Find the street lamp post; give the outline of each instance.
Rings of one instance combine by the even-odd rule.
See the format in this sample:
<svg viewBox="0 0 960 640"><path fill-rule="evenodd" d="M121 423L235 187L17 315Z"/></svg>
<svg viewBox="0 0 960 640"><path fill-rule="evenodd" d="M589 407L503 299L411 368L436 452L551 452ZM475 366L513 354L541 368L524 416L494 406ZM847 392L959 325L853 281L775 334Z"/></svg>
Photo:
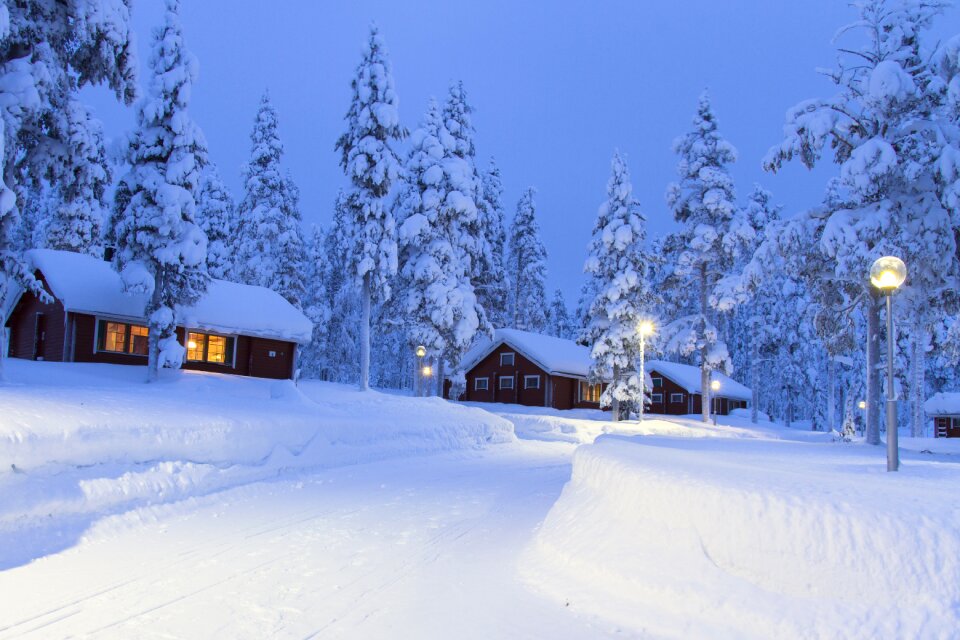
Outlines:
<svg viewBox="0 0 960 640"><path fill-rule="evenodd" d="M895 338L892 311L892 295L905 281L907 274L906 266L901 259L893 256L885 256L876 260L871 267L870 272L871 283L886 297L887 343L887 391L886 412L887 434L887 472L898 471L899 465L896 401L894 386L893 361L894 350L893 345Z"/></svg>
<svg viewBox="0 0 960 640"><path fill-rule="evenodd" d="M712 380L710 384L711 394L711 406L713 410L713 425L716 426L717 424L717 415L716 392L718 392L720 388L720 384L719 380Z"/></svg>
<svg viewBox="0 0 960 640"><path fill-rule="evenodd" d="M421 372L423 379L425 379L427 385L429 385L429 379L432 375L432 368L430 365L426 365L421 368Z"/></svg>
<svg viewBox="0 0 960 640"><path fill-rule="evenodd" d="M641 391L640 396L638 412L638 421L643 422L644 416L645 394L645 344L647 336L651 335L655 329L652 321L646 320L638 323L638 331L640 338L640 387Z"/></svg>
<svg viewBox="0 0 960 640"><path fill-rule="evenodd" d="M418 345L415 350L415 354L417 358L417 363L415 377L415 395L418 397L422 396L422 382L421 373L423 366L423 359L426 354L426 348L422 345Z"/></svg>

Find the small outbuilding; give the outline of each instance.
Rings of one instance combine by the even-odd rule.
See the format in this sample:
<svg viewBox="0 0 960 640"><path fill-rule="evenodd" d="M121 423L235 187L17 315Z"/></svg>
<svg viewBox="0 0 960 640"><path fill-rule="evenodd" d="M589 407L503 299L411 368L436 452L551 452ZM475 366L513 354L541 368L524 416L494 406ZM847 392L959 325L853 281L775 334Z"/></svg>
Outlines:
<svg viewBox="0 0 960 640"><path fill-rule="evenodd" d="M699 367L661 360L653 360L646 363L645 368L652 381L651 402L648 409L650 413L671 415L700 414L702 407L701 372ZM751 390L733 379L715 370L711 375L711 380L719 382L719 390L711 395L711 413L726 415L734 409L747 407L752 397Z"/></svg>
<svg viewBox="0 0 960 640"><path fill-rule="evenodd" d="M588 378L591 361L589 349L570 340L514 329L496 329L493 340L485 339L466 354L462 361L466 376L466 388L461 400L480 402L494 402L551 407L556 409L599 408L600 397L607 384L589 382Z"/></svg>
<svg viewBox="0 0 960 640"><path fill-rule="evenodd" d="M924 403L924 409L927 415L933 420L935 437L942 438L960 438L960 392L938 392Z"/></svg>
<svg viewBox="0 0 960 640"><path fill-rule="evenodd" d="M27 252L26 257L36 276L55 300L45 304L29 291L22 292L4 319L10 335L8 353L11 357L62 362L96 362L139 365L147 364L148 329L145 314L147 296L124 294L121 278L108 262L87 255L63 251L38 249ZM313 325L306 316L274 291L266 288L212 279L204 296L194 305L176 309L177 337L187 351L183 368L188 369L281 379L294 377L298 346L310 343Z"/></svg>

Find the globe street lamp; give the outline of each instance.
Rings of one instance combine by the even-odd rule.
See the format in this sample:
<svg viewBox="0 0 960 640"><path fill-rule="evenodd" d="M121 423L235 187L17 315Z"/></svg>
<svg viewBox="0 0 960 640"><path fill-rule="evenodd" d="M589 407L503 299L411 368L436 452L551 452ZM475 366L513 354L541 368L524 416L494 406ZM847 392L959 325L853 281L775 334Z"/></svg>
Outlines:
<svg viewBox="0 0 960 640"><path fill-rule="evenodd" d="M710 384L710 388L712 392L710 399L712 403L713 413L713 423L715 427L717 424L717 415L716 394L720 389L720 384L719 380L713 379Z"/></svg>
<svg viewBox="0 0 960 640"><path fill-rule="evenodd" d="M896 407L896 401L894 388L893 359L895 337L892 312L892 295L903 283L907 276L906 266L902 260L893 256L886 256L878 259L874 262L870 270L870 282L886 297L887 343L887 395L886 412L887 434L887 472L897 471L899 467L898 441Z"/></svg>
<svg viewBox="0 0 960 640"><path fill-rule="evenodd" d="M641 389L638 413L638 421L643 423L645 399L645 343L648 336L652 335L655 329L653 322L649 320L643 320L638 325L638 333L640 337L640 391Z"/></svg>
<svg viewBox="0 0 960 640"><path fill-rule="evenodd" d="M421 374L423 358L426 356L426 348L422 345L418 345L415 350L415 354L417 358L417 364L415 376L415 395L419 397L422 395L422 383Z"/></svg>

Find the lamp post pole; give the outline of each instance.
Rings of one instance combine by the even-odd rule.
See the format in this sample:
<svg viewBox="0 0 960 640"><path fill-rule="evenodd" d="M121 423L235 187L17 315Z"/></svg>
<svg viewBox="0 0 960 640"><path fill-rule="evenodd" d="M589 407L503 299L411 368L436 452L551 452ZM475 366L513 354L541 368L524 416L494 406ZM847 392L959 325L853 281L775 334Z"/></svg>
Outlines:
<svg viewBox="0 0 960 640"><path fill-rule="evenodd" d="M716 392L718 392L720 388L720 382L717 380L713 380L710 384L711 393L708 400L711 402L711 407L713 415L713 425L717 426L717 396Z"/></svg>
<svg viewBox="0 0 960 640"><path fill-rule="evenodd" d="M886 412L887 447L887 472L898 471L899 467L898 435L897 424L897 404L894 387L894 379L893 358L894 350L893 345L895 338L892 311L892 291L886 291L887 335L887 389Z"/></svg>
<svg viewBox="0 0 960 640"><path fill-rule="evenodd" d="M417 358L417 362L415 376L415 395L418 397L422 396L422 382L423 360L426 353L426 349L423 345L419 345L415 350L415 354Z"/></svg>

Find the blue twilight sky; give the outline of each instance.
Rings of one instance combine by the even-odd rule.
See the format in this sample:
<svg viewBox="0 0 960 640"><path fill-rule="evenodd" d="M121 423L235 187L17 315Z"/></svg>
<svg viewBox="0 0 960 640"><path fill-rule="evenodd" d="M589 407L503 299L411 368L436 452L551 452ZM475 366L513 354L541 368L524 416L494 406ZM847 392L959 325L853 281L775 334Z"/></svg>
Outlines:
<svg viewBox="0 0 960 640"><path fill-rule="evenodd" d="M304 221L328 224L337 190L346 184L334 148L350 98L350 85L371 21L377 21L390 53L403 123L411 130L417 127L430 96L444 100L451 81L462 80L475 111L476 145L481 168L493 154L502 170L508 216L512 216L521 191L530 184L538 188L538 217L549 256L549 288L562 288L571 307L575 305L587 243L598 206L604 198L614 148L626 153L635 191L648 218L651 238L674 227L664 201L665 188L675 175L676 158L671 150L672 139L688 130L700 92L709 87L722 132L741 152L733 171L742 200L757 181L773 192L788 214L818 201L830 169L809 172L796 164L776 176L763 173L759 161L770 146L779 142L786 109L805 98L831 95L834 87L814 69L835 64L833 35L856 16L843 0L732 0L545 2L457 0L320 2L304 0L184 0L182 17L187 45L201 62L190 111L206 134L212 158L237 200L241 199L239 170L249 155L249 134L260 95L268 87L279 115L286 165L301 189ZM134 0L134 17L143 79L149 54L151 27L162 19L162 0ZM111 138L133 126L133 109L121 108L102 89L89 95ZM940 21L936 33L942 38L960 31L959 13L954 7Z"/></svg>

